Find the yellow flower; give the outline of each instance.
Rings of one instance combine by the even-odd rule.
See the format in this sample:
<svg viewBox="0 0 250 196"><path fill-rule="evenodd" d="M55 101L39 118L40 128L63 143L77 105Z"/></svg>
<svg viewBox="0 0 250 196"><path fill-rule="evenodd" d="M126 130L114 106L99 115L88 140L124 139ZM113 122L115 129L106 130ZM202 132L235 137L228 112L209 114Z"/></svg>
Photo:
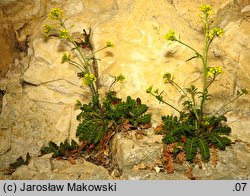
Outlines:
<svg viewBox="0 0 250 196"><path fill-rule="evenodd" d="M212 10L212 6L210 5L203 5L201 6L200 7L200 11L202 11L206 16L210 15Z"/></svg>
<svg viewBox="0 0 250 196"><path fill-rule="evenodd" d="M169 30L169 32L165 35L165 39L168 41L175 41L176 40L175 33L173 30Z"/></svg>
<svg viewBox="0 0 250 196"><path fill-rule="evenodd" d="M211 67L208 69L208 73L207 73L209 77L214 77L215 76L223 73L223 71L221 67Z"/></svg>
<svg viewBox="0 0 250 196"><path fill-rule="evenodd" d="M106 43L106 47L112 47L113 49L114 45L112 42L108 41Z"/></svg>
<svg viewBox="0 0 250 196"><path fill-rule="evenodd" d="M64 15L64 11L61 9L56 7L52 9L51 10L49 16L50 19L53 20L61 20L62 19Z"/></svg>
<svg viewBox="0 0 250 196"><path fill-rule="evenodd" d="M83 86L87 85L91 85L92 83L96 81L96 78L94 74L90 74L86 73L83 78L83 84L82 82Z"/></svg>
<svg viewBox="0 0 250 196"><path fill-rule="evenodd" d="M54 27L52 25L46 24L44 26L44 32L46 36L49 36L51 31L55 30L54 29Z"/></svg>
<svg viewBox="0 0 250 196"><path fill-rule="evenodd" d="M69 37L69 31L65 29L61 30L59 32L59 38L64 39L68 39Z"/></svg>
<svg viewBox="0 0 250 196"><path fill-rule="evenodd" d="M215 36L217 36L222 37L224 33L224 31L220 28L216 27L212 29L209 33L209 37L212 38Z"/></svg>

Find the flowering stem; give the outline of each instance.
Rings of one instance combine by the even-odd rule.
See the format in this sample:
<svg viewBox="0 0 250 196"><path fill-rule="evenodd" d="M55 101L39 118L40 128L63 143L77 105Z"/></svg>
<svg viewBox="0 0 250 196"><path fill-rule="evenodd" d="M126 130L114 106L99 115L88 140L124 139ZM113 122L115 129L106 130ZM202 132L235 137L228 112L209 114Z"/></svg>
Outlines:
<svg viewBox="0 0 250 196"><path fill-rule="evenodd" d="M167 105L175 110L179 113L181 113L181 111L177 109L177 108L165 101L161 98L158 98L160 97L151 92L148 92L155 97L156 97L156 100L157 98L160 102L161 104L161 102Z"/></svg>
<svg viewBox="0 0 250 196"><path fill-rule="evenodd" d="M107 48L108 48L108 46L104 46L104 47L99 49L94 52L95 53L97 53Z"/></svg>
<svg viewBox="0 0 250 196"><path fill-rule="evenodd" d="M69 60L69 63L75 66L82 71L84 71L84 70L81 65L81 64L78 63L72 60Z"/></svg>
<svg viewBox="0 0 250 196"><path fill-rule="evenodd" d="M99 80L99 72L97 59L95 57L95 52L94 54L93 50L91 50L92 54L93 68L94 75L96 76L96 82L95 80L96 89L97 95L99 90L100 85Z"/></svg>
<svg viewBox="0 0 250 196"><path fill-rule="evenodd" d="M215 81L216 75L214 75L213 78L207 86L206 88L207 90L209 86Z"/></svg>
<svg viewBox="0 0 250 196"><path fill-rule="evenodd" d="M230 100L219 109L215 112L214 113L213 115L217 114L231 103L238 99L239 97L243 95L243 93L240 93L240 94L236 96L236 97L231 100Z"/></svg>
<svg viewBox="0 0 250 196"><path fill-rule="evenodd" d="M163 100L159 101L169 106L175 110L179 113L180 113L182 112L175 107L167 102Z"/></svg>
<svg viewBox="0 0 250 196"><path fill-rule="evenodd" d="M71 37L67 39L72 43L79 54L84 62L84 66L86 73L90 74L91 72L89 64L85 57L83 55L79 48L73 39ZM98 94L95 86L94 83L92 83L89 85L93 95L98 96Z"/></svg>
<svg viewBox="0 0 250 196"><path fill-rule="evenodd" d="M192 50L196 53L198 57L201 57L201 54L196 50L192 47L179 40L176 39L176 41L185 46Z"/></svg>
<svg viewBox="0 0 250 196"><path fill-rule="evenodd" d="M203 51L202 59L203 67L203 84L202 97L200 106L201 114L202 116L203 112L204 104L206 99L207 91L207 87L208 69L208 52L211 41L209 38L209 22L208 15L206 15L205 20L204 28L205 34L205 45Z"/></svg>
<svg viewBox="0 0 250 196"><path fill-rule="evenodd" d="M171 82L176 89L178 90L179 89L190 102L191 100L185 91L176 83L172 80Z"/></svg>
<svg viewBox="0 0 250 196"><path fill-rule="evenodd" d="M196 108L196 105L193 93L192 95L192 99L190 99L188 95L183 89L184 88L182 88L176 83L175 83L172 79L171 84L173 84L173 85L176 89L181 91L188 100L192 103L193 103L193 104L192 108L197 119L199 118L198 115Z"/></svg>
<svg viewBox="0 0 250 196"><path fill-rule="evenodd" d="M91 72L89 63L85 57L80 50L79 46L76 43L70 35L67 39L70 43L72 43L74 47L77 51L83 61L84 65L85 66L83 66L86 72L86 73L90 74ZM91 91L93 95L98 96L98 92L97 88L94 84L93 81L89 86ZM59 18L60 25L65 29L63 30L67 30L67 28L66 28L64 23L61 18L60 20Z"/></svg>

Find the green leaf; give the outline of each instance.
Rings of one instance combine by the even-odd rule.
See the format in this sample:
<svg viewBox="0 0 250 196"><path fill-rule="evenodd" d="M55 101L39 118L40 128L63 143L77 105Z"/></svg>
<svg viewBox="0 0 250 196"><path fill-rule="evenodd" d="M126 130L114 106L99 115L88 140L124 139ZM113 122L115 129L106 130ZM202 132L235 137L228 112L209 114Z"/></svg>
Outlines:
<svg viewBox="0 0 250 196"><path fill-rule="evenodd" d="M220 126L215 128L211 131L218 134L229 135L231 132L231 128L227 126Z"/></svg>
<svg viewBox="0 0 250 196"><path fill-rule="evenodd" d="M103 126L98 127L97 132L95 136L95 138L93 142L96 143L98 143L102 138L107 131L108 129L107 125L103 125Z"/></svg>
<svg viewBox="0 0 250 196"><path fill-rule="evenodd" d="M174 143L178 141L178 138L177 138L173 136L169 133L165 134L165 137L162 139L163 143L168 144Z"/></svg>
<svg viewBox="0 0 250 196"><path fill-rule="evenodd" d="M136 119L134 124L132 125L146 124L151 122L151 118L152 114L146 114L142 116L141 116Z"/></svg>
<svg viewBox="0 0 250 196"><path fill-rule="evenodd" d="M216 133L211 133L209 139L211 140L211 144L212 143L221 150L224 150L227 145L231 144L231 140L226 137L222 137L220 136Z"/></svg>
<svg viewBox="0 0 250 196"><path fill-rule="evenodd" d="M195 157L197 152L198 146L198 139L195 137L191 138L188 138L186 142L185 149L186 147L186 157L188 161L192 161Z"/></svg>
<svg viewBox="0 0 250 196"><path fill-rule="evenodd" d="M143 114L148 110L148 107L144 104L142 104L138 107L132 108L131 113L134 115L132 116L136 118Z"/></svg>
<svg viewBox="0 0 250 196"><path fill-rule="evenodd" d="M204 139L199 139L199 147L202 157L203 160L208 161L210 157L210 153L208 144L206 140Z"/></svg>
<svg viewBox="0 0 250 196"><path fill-rule="evenodd" d="M21 156L15 160L17 161L15 162L10 164L11 167L15 169L22 165L24 165L26 162Z"/></svg>
<svg viewBox="0 0 250 196"><path fill-rule="evenodd" d="M179 123L177 116L169 115L167 116L163 116L162 119L164 123L164 128L168 131L172 130L172 129L178 125Z"/></svg>

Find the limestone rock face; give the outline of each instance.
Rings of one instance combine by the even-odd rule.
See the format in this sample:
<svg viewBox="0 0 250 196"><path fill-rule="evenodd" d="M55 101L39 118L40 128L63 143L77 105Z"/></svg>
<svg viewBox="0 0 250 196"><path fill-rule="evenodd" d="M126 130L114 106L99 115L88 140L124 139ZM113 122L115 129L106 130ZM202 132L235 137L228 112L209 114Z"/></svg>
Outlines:
<svg viewBox="0 0 250 196"><path fill-rule="evenodd" d="M53 180L110 180L114 179L127 180L188 180L188 178L185 174L188 168L192 167L192 173L195 178L199 180L217 180L226 179L230 180L234 179L243 180L249 180L250 178L249 174L250 170L250 158L249 154L250 150L249 146L243 142L237 142L223 151L215 151L218 153L211 152L213 157L209 163L192 163L192 164L185 162L181 165L179 164L175 164L175 171L173 174L169 174L162 172L158 173L152 168L145 166L154 165L154 160L152 157L150 163L140 161L145 161L143 156L137 155L141 153L141 149L135 146L133 150L137 156L130 161L124 159L125 163L130 163L122 168L119 176L115 176L110 173L103 166L98 166L83 159L78 159L75 164L71 164L69 161L53 159L50 153L41 157L35 157L31 159L28 165L23 165L17 168L13 174L9 176L4 175L0 171L0 179L30 180L44 180L48 179ZM150 137L150 134L143 139L144 143L149 141L153 142L156 138ZM124 142L128 144L128 137ZM120 148L125 148L128 146L124 145ZM141 146L145 146L141 140ZM146 147L146 152L150 153L148 149ZM153 157L155 152L151 152ZM113 153L116 155L117 152ZM135 163L142 162L139 164Z"/></svg>
<svg viewBox="0 0 250 196"><path fill-rule="evenodd" d="M0 155L2 155L8 151L11 147L11 144L10 139L11 133L9 129L5 127L4 129L4 127L0 127L0 137L1 141L0 148Z"/></svg>
<svg viewBox="0 0 250 196"><path fill-rule="evenodd" d="M218 160L216 166L212 166L214 165L210 163L203 163L201 168L200 169L198 165L196 165L193 170L193 175L197 177L199 179L210 179L208 178L215 179L237 179L241 180L246 179L250 179L249 172L250 174L250 158L249 153L250 147L240 142L233 145L234 149L231 147L227 147L225 151L218 151Z"/></svg>
<svg viewBox="0 0 250 196"><path fill-rule="evenodd" d="M133 168L133 166L143 163L147 164L155 162L161 155L162 149L163 146L161 142L162 136L158 135L155 135L153 129L151 129L147 131L147 136L144 137L140 140L136 139L135 134L137 133L133 130L132 133L127 133L130 135L124 135L123 133L119 133L114 136L112 143L112 153L113 151L112 157L114 161L118 166L118 167L122 169L127 168Z"/></svg>
<svg viewBox="0 0 250 196"><path fill-rule="evenodd" d="M12 63L17 55L17 51L15 47L16 40L15 39L15 34L13 25L12 21L7 19L4 15L4 14L0 12L0 53L1 57L0 66L0 77L2 77L7 73L9 66L10 63Z"/></svg>
<svg viewBox="0 0 250 196"><path fill-rule="evenodd" d="M52 160L51 155L52 154L41 157L33 158L30 162L28 166L27 165L23 165L14 172L11 177L12 179L25 180L46 180L44 179L56 180L109 180L113 178L109 175L107 170L100 166L96 166L96 165L86 161L82 159L81 160L77 160L76 164L72 165L68 161L58 160Z"/></svg>
<svg viewBox="0 0 250 196"><path fill-rule="evenodd" d="M65 15L68 19L65 25L72 26L71 33L77 32L91 28L93 33L92 40L97 50L105 45L107 40L112 41L116 46L96 54L100 60L100 78L103 84L103 91L110 83L110 75L117 75L121 73L126 77L124 84L116 87L119 96L123 98L129 95L134 98L139 97L149 106L153 116L153 127L162 121L160 116L175 113L171 108L161 104L145 92L151 84L164 91L164 97L171 103L180 108L182 107L182 100L178 92L170 86L163 84L162 75L167 72L171 72L180 86L188 87L191 82L201 88L202 69L200 60L185 61L194 54L190 50L176 43L168 45L164 39L164 34L172 28L182 40L201 52L203 39L201 22L197 18L199 4L213 3L216 20L214 24L221 26L225 31L224 36L213 43L211 49L209 66L223 66L224 74L220 76L211 88L212 99L206 106L209 112L214 112L231 98L235 97L239 89L248 88L250 83L249 56L249 2L242 0L227 1L189 0L159 0L156 5L155 0L83 0L63 1L55 0L51 1L39 0L32 1L28 0L2 0L0 4L6 19L12 22L18 42L29 40L26 56L14 61L4 79L0 79L0 84L4 84L0 89L5 92L2 101L2 110L0 120L5 122L8 129L7 134L11 133L11 137L5 137L5 132L1 130L0 136L6 140L9 145L0 148L0 157L1 167L6 167L18 157L29 152L33 155L38 154L41 147L51 140L58 143L66 139L75 139L75 133L77 125L76 115L80 112L74 108L76 98L86 103L90 96L88 89L81 87L81 82L77 77L77 69L66 63L61 64L61 58L64 52L70 50L70 46L55 38L46 39L43 32L43 25L50 22L46 17L52 7L56 6L65 10ZM234 137L244 141L249 141L250 137L249 122L250 98L248 94L234 102L225 109ZM160 144L144 144L139 141L125 139L125 144L118 134L117 137L116 148L122 147L116 157L121 167L125 166L124 161L129 165L136 163L140 160L146 160L152 152L160 152ZM1 40L2 28L0 28L0 51L8 52L11 60L14 36L13 32L7 33L8 39ZM139 152L139 157L135 157L133 144ZM147 150L148 154L143 154L142 149ZM122 148L126 145L127 149ZM4 46L5 42L8 46Z"/></svg>

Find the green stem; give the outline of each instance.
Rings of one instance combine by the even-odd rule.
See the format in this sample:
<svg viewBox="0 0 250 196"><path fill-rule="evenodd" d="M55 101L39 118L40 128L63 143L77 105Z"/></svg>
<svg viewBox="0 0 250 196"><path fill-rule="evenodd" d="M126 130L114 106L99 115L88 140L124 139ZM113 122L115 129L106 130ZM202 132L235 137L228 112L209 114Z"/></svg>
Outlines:
<svg viewBox="0 0 250 196"><path fill-rule="evenodd" d="M184 88L182 88L176 83L172 80L173 81L171 81L174 86L177 90L179 89L189 101L193 103L193 107L192 108L194 112L197 119L199 119L198 112L197 114L196 106L195 102L194 95L192 95L192 101L187 94L183 89Z"/></svg>
<svg viewBox="0 0 250 196"><path fill-rule="evenodd" d="M179 113L180 113L182 112L175 107L162 99L159 99L156 95L151 92L149 93L154 96L155 98L156 96L156 100L157 99L161 102L167 105L175 110Z"/></svg>
<svg viewBox="0 0 250 196"><path fill-rule="evenodd" d="M202 116L204 107L204 104L206 99L207 89L208 67L208 53L209 47L211 43L212 40L209 39L209 21L208 16L206 16L205 21L204 29L205 33L205 45L203 51L202 59L203 67L203 84L202 97L200 106L201 112L200 116Z"/></svg>
<svg viewBox="0 0 250 196"><path fill-rule="evenodd" d="M233 102L241 96L244 95L242 93L236 96L236 97L231 100L230 100L219 109L215 112L214 113L213 115L216 115L217 114L231 103Z"/></svg>
<svg viewBox="0 0 250 196"><path fill-rule="evenodd" d="M116 83L117 82L115 77L114 76L114 80L111 84L108 89L109 92L111 89Z"/></svg>
<svg viewBox="0 0 250 196"><path fill-rule="evenodd" d="M94 52L95 53L99 52L107 48L107 46L104 47L99 49Z"/></svg>
<svg viewBox="0 0 250 196"><path fill-rule="evenodd" d="M176 40L176 41L185 46L194 51L197 55L197 56L201 57L201 54L196 50L192 47L183 42L179 40Z"/></svg>
<svg viewBox="0 0 250 196"><path fill-rule="evenodd" d="M95 52L94 54L93 50L91 50L92 54L93 68L94 76L95 74L96 78L95 84L97 93L98 93L100 86L99 78L99 74L98 63L95 57Z"/></svg>
<svg viewBox="0 0 250 196"><path fill-rule="evenodd" d="M69 63L75 66L79 69L84 72L84 68L83 70L82 65L72 60L69 60Z"/></svg>
<svg viewBox="0 0 250 196"><path fill-rule="evenodd" d="M215 74L213 78L207 86L206 89L208 89L211 84L215 81L216 76Z"/></svg>
<svg viewBox="0 0 250 196"><path fill-rule="evenodd" d="M71 44L73 44L74 47L77 51L83 61L84 64L83 68L84 66L85 70L89 75L91 73L90 66L87 60L80 50L80 49L76 43L70 35L67 39ZM92 93L92 95L97 96L98 96L98 93L97 88L94 84L94 83L90 84L89 86ZM59 20L61 26L65 29L63 30L67 30L67 28L65 26L64 21L63 23L62 19Z"/></svg>

